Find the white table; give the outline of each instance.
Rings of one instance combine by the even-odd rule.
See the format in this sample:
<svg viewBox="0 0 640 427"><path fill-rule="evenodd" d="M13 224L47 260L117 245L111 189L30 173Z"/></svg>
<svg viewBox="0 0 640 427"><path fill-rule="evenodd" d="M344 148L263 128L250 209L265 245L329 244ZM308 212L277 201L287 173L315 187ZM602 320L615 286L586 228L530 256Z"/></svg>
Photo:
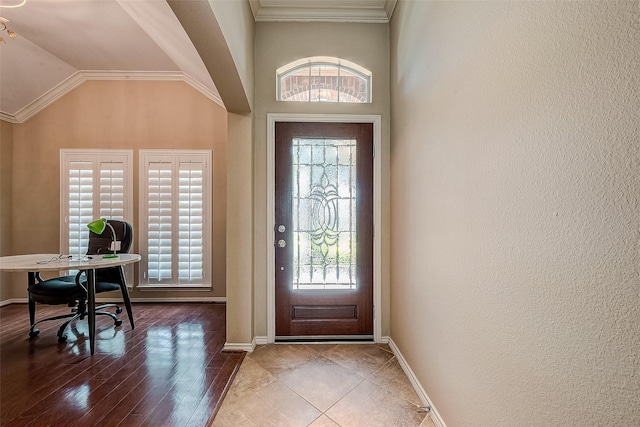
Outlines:
<svg viewBox="0 0 640 427"><path fill-rule="evenodd" d="M100 255L93 255L89 258L85 257L81 258L76 257L70 258L59 258L60 254L32 254L28 255L21 255L0 257L0 271L9 272L28 272L29 287L35 283L35 276L37 272L49 271L72 270L81 270L86 272L88 292L87 305L90 346L91 354L94 355L95 343L95 273L96 269L136 263L141 260L141 256L137 254L119 254L114 258L104 258Z"/></svg>

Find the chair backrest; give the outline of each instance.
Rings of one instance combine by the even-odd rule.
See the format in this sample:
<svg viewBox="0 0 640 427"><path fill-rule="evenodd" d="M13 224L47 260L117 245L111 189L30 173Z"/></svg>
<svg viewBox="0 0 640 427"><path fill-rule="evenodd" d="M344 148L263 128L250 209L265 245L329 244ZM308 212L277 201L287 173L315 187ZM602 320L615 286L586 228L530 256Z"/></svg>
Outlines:
<svg viewBox="0 0 640 427"><path fill-rule="evenodd" d="M102 234L97 234L90 231L87 255L100 255L114 253L110 249L113 239L111 229L107 226ZM120 242L120 249L115 253L129 253L133 244L133 232L132 227L129 223L122 221L110 219L106 221L113 227L116 237L116 241ZM96 282L101 281L124 284L124 277L121 266L109 267L96 270Z"/></svg>
<svg viewBox="0 0 640 427"><path fill-rule="evenodd" d="M101 234L97 234L90 231L87 255L107 254L113 252L110 248L113 240L111 228L108 225ZM106 222L113 227L116 237L116 241L120 242L120 249L115 251L117 253L127 253L130 251L133 244L133 232L132 227L129 223L122 221L110 219Z"/></svg>

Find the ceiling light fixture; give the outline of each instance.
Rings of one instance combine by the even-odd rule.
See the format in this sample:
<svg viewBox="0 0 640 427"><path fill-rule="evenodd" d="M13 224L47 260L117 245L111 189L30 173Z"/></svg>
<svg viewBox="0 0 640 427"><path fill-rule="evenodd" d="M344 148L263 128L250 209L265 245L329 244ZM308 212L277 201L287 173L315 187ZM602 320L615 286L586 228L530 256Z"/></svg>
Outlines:
<svg viewBox="0 0 640 427"><path fill-rule="evenodd" d="M6 31L7 35L12 39L16 39L17 36L16 33L7 27L7 23L10 21L8 19L1 17L0 18L0 34L2 31ZM6 44L6 41L0 35L0 44Z"/></svg>
<svg viewBox="0 0 640 427"><path fill-rule="evenodd" d="M0 33L6 31L7 35L12 39L16 39L17 36L15 32L9 28L8 29L7 23L10 21L4 17L0 17ZM7 4L0 4L0 8L17 8L25 5L27 0L21 0L19 3L6 5ZM4 38L0 36L0 44L7 44Z"/></svg>
<svg viewBox="0 0 640 427"><path fill-rule="evenodd" d="M21 2L17 4L9 5L0 4L0 8L15 8L23 6L25 4L27 0L22 0Z"/></svg>

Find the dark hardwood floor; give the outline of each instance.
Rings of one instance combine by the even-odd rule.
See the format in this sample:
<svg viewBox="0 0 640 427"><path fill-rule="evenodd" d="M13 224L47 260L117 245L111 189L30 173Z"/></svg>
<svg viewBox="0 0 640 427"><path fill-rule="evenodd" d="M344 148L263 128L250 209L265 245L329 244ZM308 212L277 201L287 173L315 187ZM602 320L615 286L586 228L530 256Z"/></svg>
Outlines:
<svg viewBox="0 0 640 427"><path fill-rule="evenodd" d="M205 426L210 424L245 354L221 352L225 339L225 304L133 303L135 327L132 331L125 313L120 314L123 325L115 329L112 320L105 316L97 317L95 355L90 354L86 319L77 322L67 333L67 343L58 344L56 334L61 320L42 323L40 335L32 340L28 336L28 309L26 304L14 304L0 308L0 425L5 426ZM49 316L69 312L67 307L37 305L36 320Z"/></svg>

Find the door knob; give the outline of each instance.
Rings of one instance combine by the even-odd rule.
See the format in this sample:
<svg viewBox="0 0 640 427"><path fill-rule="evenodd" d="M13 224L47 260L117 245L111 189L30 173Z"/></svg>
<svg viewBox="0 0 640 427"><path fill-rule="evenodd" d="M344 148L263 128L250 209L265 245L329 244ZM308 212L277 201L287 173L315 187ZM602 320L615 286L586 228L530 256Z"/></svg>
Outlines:
<svg viewBox="0 0 640 427"><path fill-rule="evenodd" d="M286 244L285 240L281 239L279 240L278 240L277 244L279 248L283 248L287 245Z"/></svg>

